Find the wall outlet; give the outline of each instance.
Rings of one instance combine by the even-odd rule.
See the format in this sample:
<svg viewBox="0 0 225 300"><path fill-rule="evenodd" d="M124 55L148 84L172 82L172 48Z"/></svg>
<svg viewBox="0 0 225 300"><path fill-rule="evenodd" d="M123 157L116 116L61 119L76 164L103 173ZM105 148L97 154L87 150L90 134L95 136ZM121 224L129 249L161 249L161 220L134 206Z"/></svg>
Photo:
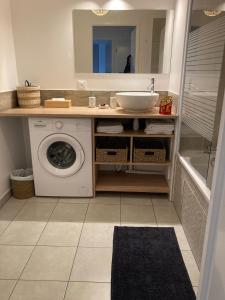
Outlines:
<svg viewBox="0 0 225 300"><path fill-rule="evenodd" d="M77 85L79 90L87 90L87 80L78 80Z"/></svg>

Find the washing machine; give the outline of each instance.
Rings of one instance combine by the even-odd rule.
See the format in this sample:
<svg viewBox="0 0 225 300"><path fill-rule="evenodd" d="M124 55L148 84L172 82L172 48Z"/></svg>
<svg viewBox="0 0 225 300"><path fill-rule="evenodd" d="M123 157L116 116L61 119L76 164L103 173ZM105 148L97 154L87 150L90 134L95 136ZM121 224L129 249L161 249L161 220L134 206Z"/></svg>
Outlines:
<svg viewBox="0 0 225 300"><path fill-rule="evenodd" d="M92 127L90 119L40 118L29 118L29 127L31 147L31 152L34 176L35 192L37 196L73 197L88 197L93 196L92 152Z"/></svg>

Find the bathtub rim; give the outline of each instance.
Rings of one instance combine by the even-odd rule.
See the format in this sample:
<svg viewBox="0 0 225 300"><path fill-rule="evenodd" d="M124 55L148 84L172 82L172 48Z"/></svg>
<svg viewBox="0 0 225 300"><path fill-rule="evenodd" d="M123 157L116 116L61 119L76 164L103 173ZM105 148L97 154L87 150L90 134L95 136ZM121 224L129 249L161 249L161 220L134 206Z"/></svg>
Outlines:
<svg viewBox="0 0 225 300"><path fill-rule="evenodd" d="M199 190L207 202L209 203L210 199L211 192L209 188L206 185L206 181L203 177L190 163L186 158L182 156L178 153L178 157L181 164L185 169L192 179L197 186Z"/></svg>

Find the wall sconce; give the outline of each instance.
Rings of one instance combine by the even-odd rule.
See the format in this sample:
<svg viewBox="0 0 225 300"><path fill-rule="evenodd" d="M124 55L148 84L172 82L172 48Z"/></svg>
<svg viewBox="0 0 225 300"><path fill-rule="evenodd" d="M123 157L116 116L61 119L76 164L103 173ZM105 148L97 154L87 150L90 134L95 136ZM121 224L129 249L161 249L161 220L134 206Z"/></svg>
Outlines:
<svg viewBox="0 0 225 300"><path fill-rule="evenodd" d="M108 14L109 10L103 9L104 8L100 8L98 9L92 10L93 13L98 16L103 16L107 14Z"/></svg>
<svg viewBox="0 0 225 300"><path fill-rule="evenodd" d="M204 12L205 15L210 17L214 17L219 15L219 13L220 15L222 11L217 10L213 9L205 9Z"/></svg>

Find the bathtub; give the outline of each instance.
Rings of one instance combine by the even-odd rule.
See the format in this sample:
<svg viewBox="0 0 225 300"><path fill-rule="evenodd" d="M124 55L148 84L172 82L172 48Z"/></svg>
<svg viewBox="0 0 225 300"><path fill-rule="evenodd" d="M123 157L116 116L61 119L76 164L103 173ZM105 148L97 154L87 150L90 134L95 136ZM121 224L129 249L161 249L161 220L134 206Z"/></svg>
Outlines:
<svg viewBox="0 0 225 300"><path fill-rule="evenodd" d="M203 151L186 151L182 152L182 157L190 164L194 167L199 174L199 176L200 176L204 177L202 179L206 184L206 180L208 172L209 158L209 154L207 153L203 153Z"/></svg>
<svg viewBox="0 0 225 300"><path fill-rule="evenodd" d="M209 154L205 153L201 151L185 151L181 154L183 155L178 154L179 159L182 165L191 177L203 195L205 199L209 202L210 198L210 189L206 186L207 182L206 180L208 172L209 160Z"/></svg>

